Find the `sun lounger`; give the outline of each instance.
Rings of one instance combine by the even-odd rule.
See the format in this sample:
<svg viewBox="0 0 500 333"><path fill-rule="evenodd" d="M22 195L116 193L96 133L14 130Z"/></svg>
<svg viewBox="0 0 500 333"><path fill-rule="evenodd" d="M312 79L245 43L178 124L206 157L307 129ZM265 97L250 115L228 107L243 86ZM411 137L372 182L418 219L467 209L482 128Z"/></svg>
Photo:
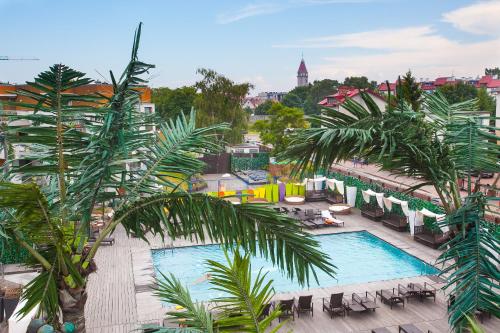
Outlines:
<svg viewBox="0 0 500 333"><path fill-rule="evenodd" d="M391 291L390 289L384 290L376 291L376 296L380 296L382 302L390 305L391 310L393 306L393 305L399 303L403 304L403 308L404 306L404 297L398 295L394 287Z"/></svg>
<svg viewBox="0 0 500 333"><path fill-rule="evenodd" d="M351 302L348 301L345 303L348 316L350 312L350 311L357 312L362 312L367 311L367 308L362 305L362 304L357 302L353 300L349 301Z"/></svg>
<svg viewBox="0 0 500 333"><path fill-rule="evenodd" d="M293 321L294 319L294 299L289 299L291 300L283 300L279 301L279 305L278 305L281 312L280 317L279 315L278 320L280 323L281 319L285 319L291 317Z"/></svg>
<svg viewBox="0 0 500 333"><path fill-rule="evenodd" d="M419 283L410 284L410 285L414 285L414 287L420 289L420 295L422 299L425 298L433 298L435 303L436 299L436 295L437 289L433 286L429 284L426 282L425 281L423 286Z"/></svg>
<svg viewBox="0 0 500 333"><path fill-rule="evenodd" d="M340 226L344 226L344 221L334 218L329 210L325 210L321 211L321 216L323 221L325 225Z"/></svg>
<svg viewBox="0 0 500 333"><path fill-rule="evenodd" d="M383 327L379 328L376 328L371 330L371 333L391 333L387 328Z"/></svg>
<svg viewBox="0 0 500 333"><path fill-rule="evenodd" d="M311 313L311 316L313 316L313 308L312 295L307 295L309 296L301 296L298 298L298 302L296 306L294 304L294 309L297 313L297 316L300 317L300 313Z"/></svg>
<svg viewBox="0 0 500 333"><path fill-rule="evenodd" d="M303 210L297 207L295 207L291 210L296 214L297 214Z"/></svg>
<svg viewBox="0 0 500 333"><path fill-rule="evenodd" d="M281 207L281 211L286 214L289 214L290 212L290 210L286 207Z"/></svg>
<svg viewBox="0 0 500 333"><path fill-rule="evenodd" d="M315 223L314 220L310 219L306 219L304 220L300 220L300 223L305 227L309 229L317 228L318 226L319 225Z"/></svg>
<svg viewBox="0 0 500 333"><path fill-rule="evenodd" d="M401 324L403 325L399 325L399 333L424 333L424 332L412 324ZM428 333L432 333L429 329Z"/></svg>
<svg viewBox="0 0 500 333"><path fill-rule="evenodd" d="M368 310L370 310L374 311L379 307L376 303L376 297L375 297L370 293L365 291L365 295L361 294L353 293L352 298L363 306Z"/></svg>
<svg viewBox="0 0 500 333"><path fill-rule="evenodd" d="M273 303L268 303L263 306L262 311L259 317L259 320L262 320L268 316L269 316L270 311L272 304Z"/></svg>
<svg viewBox="0 0 500 333"><path fill-rule="evenodd" d="M332 319L335 314L340 314L343 316L345 316L347 306L345 300L344 302L343 293L339 293L335 294L331 294L330 299L330 301L323 297L323 304L322 308L324 313L325 309L330 315Z"/></svg>
<svg viewBox="0 0 500 333"><path fill-rule="evenodd" d="M420 288L418 288L414 285L409 284L407 287L406 285L406 287L400 284L398 284L398 295L402 296L406 298L408 302L411 297L419 297L420 299Z"/></svg>

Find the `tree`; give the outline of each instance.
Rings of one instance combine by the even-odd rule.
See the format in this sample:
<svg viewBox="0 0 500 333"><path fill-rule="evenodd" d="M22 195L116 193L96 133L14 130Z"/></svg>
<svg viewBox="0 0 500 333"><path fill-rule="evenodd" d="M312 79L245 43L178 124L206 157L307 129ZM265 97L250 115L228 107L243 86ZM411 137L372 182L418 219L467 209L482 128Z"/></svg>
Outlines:
<svg viewBox="0 0 500 333"><path fill-rule="evenodd" d="M453 84L446 84L437 88L437 89L446 99L449 103L453 104L457 103L462 102L476 98L478 93L478 89L474 86L460 81Z"/></svg>
<svg viewBox="0 0 500 333"><path fill-rule="evenodd" d="M478 104L478 109L481 111L485 111L489 112L493 116L495 115L496 107L495 99L490 95L488 93L485 88L481 88L479 89L478 90L477 96Z"/></svg>
<svg viewBox="0 0 500 333"><path fill-rule="evenodd" d="M255 108L254 114L257 115L266 115L269 113L269 109L272 107L275 102L271 100L266 100L265 102L259 105Z"/></svg>
<svg viewBox="0 0 500 333"><path fill-rule="evenodd" d="M311 85L300 87L296 87L283 98L282 104L288 107L294 107L303 108L305 115L318 114L320 111L318 104L325 96L335 93L339 84L337 80L323 79L325 80L314 81Z"/></svg>
<svg viewBox="0 0 500 333"><path fill-rule="evenodd" d="M375 82L375 86L376 88L376 83L375 81L369 82L367 77L363 76L358 77L354 76L350 77L346 77L343 83L343 85L361 89L375 88L371 85Z"/></svg>
<svg viewBox="0 0 500 333"><path fill-rule="evenodd" d="M496 67L494 68L485 68L485 75L496 75L500 76L500 68Z"/></svg>
<svg viewBox="0 0 500 333"><path fill-rule="evenodd" d="M272 286L272 280L266 281L267 273L263 274L259 271L255 279L252 278L252 269L249 254L242 256L236 249L231 260L225 252L227 263L225 264L210 260L207 261L208 271L211 277L209 281L213 288L224 292L224 296L209 301L217 305L214 312L209 311L203 303L197 305L192 300L189 292L175 276L162 276L155 294L165 302L182 306L187 311L179 312L170 312L166 314L172 318L182 319L187 327L186 331L192 332L193 328L199 332L244 332L255 333L266 332L272 321L278 318L281 312L279 308L271 309L268 316L262 316L265 307L270 303L274 293ZM283 326L284 322L274 327L270 332L276 332ZM159 329L149 325L150 330ZM182 328L175 332L183 332Z"/></svg>
<svg viewBox="0 0 500 333"><path fill-rule="evenodd" d="M8 123L6 132L10 143L24 145L30 148L24 158L31 160L31 164L20 166L9 159L9 172L0 183L0 237L12 239L29 252L30 256L25 264L40 266L41 272L24 289L22 297L27 302L20 311L24 316L39 303L48 321L58 328L60 319L75 323L79 332L85 332L84 309L87 297L86 288L89 275L96 270L94 257L103 240L120 225L130 234L145 240L148 234L173 237L182 237L204 241L207 237L230 248L236 244L249 253L255 254L257 242L263 254L291 277L306 284L314 267L333 273L328 257L318 251L316 241L301 231L296 221L263 206L248 204L236 206L221 198L210 197L202 193L191 194L184 191L181 185L193 175L202 171L205 165L194 156L205 152L217 153L223 148L216 139L216 134L228 128L225 123L201 128L196 127L194 112L187 118L183 115L165 122L154 131L148 129L152 124L147 115L138 111L139 93L134 87L147 83L139 77L154 66L138 61L138 51L141 29L140 23L135 35L130 62L118 81L112 73L113 95L103 101L103 96L87 96L68 93L70 89L92 82L83 74L63 65L55 65L27 84L30 88L16 91L28 101L15 104L34 112L8 116L10 120L30 120L33 124L28 127L19 127ZM114 214L92 243L88 243L91 215L109 206ZM19 184L7 181L19 175L26 183ZM140 162L141 168L128 168L128 162Z"/></svg>
<svg viewBox="0 0 500 333"><path fill-rule="evenodd" d="M229 124L230 129L224 133L223 138L230 143L241 143L243 139L243 135L247 128L248 116L242 107L242 102L252 86L248 83L238 84L210 69L200 69L196 71L204 77L194 85L199 92L194 101L195 108L198 112L197 117L198 126L207 126L224 122Z"/></svg>
<svg viewBox="0 0 500 333"><path fill-rule="evenodd" d="M288 107L294 107L303 108L305 101L307 98L309 93L310 85L305 86L297 87L296 87L283 97L282 104Z"/></svg>
<svg viewBox="0 0 500 333"><path fill-rule="evenodd" d="M491 127L483 125L472 111L477 111L477 102L473 100L452 104L439 92L425 97L423 112L415 112L408 103L403 102L383 113L367 93L361 95L367 107L348 99L343 106L351 113L347 115L335 110L326 110L322 116L309 118L317 127L295 130L288 149L278 158L296 161L295 172L300 174L312 167L313 172L321 168L326 169L336 161L348 160L355 156L359 156L379 165L381 169L408 176L417 176L426 180L410 189L412 191L422 186L433 185L441 200L448 218L440 225L450 228L452 237L439 259L440 263L452 263L442 271L449 276L445 288L450 290L449 322L456 331L467 325L466 316L481 310L500 316L498 307L499 297L496 290L500 260L496 255L500 250L498 242L498 226L483 219L487 199L480 193L472 193L471 170L491 170L499 173L498 157L500 149L496 142L500 137L490 132ZM461 198L457 183L458 177L468 177L468 197Z"/></svg>
<svg viewBox="0 0 500 333"><path fill-rule="evenodd" d="M272 144L274 153L278 153L286 148L289 142L289 132L290 132L298 128L304 128L308 125L304 118L304 112L300 109L287 107L279 103L274 103L269 112L270 118L267 120L259 120L255 122L253 128L260 133L260 136L264 144Z"/></svg>
<svg viewBox="0 0 500 333"><path fill-rule="evenodd" d="M166 120L177 117L182 113L187 116L190 112L196 97L196 91L195 87L186 86L176 89L172 89L165 87L157 88L153 89L152 96L152 102L155 103L156 111L162 118Z"/></svg>
<svg viewBox="0 0 500 333"><path fill-rule="evenodd" d="M398 79L398 83L397 94L396 96L398 100L402 99L409 103L414 111L419 111L421 106L422 92L418 83L412 74L410 70L409 70L402 79Z"/></svg>

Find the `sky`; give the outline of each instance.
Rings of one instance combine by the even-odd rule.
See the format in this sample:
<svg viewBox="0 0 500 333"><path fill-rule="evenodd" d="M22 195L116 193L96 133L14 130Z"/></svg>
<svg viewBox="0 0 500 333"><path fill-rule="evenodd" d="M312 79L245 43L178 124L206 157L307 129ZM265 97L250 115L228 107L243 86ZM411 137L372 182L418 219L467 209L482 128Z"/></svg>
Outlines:
<svg viewBox="0 0 500 333"><path fill-rule="evenodd" d="M309 73L309 81L328 78L341 81L347 76L364 75L375 81L394 80L410 68L417 79L434 78L440 76L475 77L483 74L485 67L500 67L500 0L480 1L452 0L270 0L82 0L78 1L48 0L0 0L0 15L4 29L0 49L0 56L21 57L37 57L40 61L0 61L0 81L22 83L31 79L54 63L63 63L83 72L93 79L109 78L109 69L119 74L128 61L134 32L139 22L144 23L139 54L140 60L157 65L150 75L150 85L154 87L167 86L172 88L195 83L200 77L195 71L199 68L211 68L237 82L251 82L255 87L252 94L262 91L288 91L296 85L296 73L303 53Z"/></svg>

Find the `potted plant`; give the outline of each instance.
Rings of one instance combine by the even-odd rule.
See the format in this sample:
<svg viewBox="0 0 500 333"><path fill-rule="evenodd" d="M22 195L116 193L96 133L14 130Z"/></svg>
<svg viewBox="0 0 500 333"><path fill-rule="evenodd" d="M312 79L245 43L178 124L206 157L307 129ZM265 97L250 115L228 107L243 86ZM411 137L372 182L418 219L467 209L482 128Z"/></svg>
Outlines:
<svg viewBox="0 0 500 333"><path fill-rule="evenodd" d="M3 300L4 304L5 314L6 315L5 320L7 321L11 316L13 314L16 307L19 302L20 297L23 290L19 287L11 287L5 289Z"/></svg>

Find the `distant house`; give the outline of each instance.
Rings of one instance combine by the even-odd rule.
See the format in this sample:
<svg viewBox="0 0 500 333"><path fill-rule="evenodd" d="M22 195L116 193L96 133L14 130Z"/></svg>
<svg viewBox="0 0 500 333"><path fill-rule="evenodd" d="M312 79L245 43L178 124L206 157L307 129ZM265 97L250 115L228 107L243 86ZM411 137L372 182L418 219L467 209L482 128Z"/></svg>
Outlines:
<svg viewBox="0 0 500 333"><path fill-rule="evenodd" d="M236 145L232 145L226 146L226 152L228 153L235 154L242 154L259 153L260 149L260 147L256 144L238 144Z"/></svg>
<svg viewBox="0 0 500 333"><path fill-rule="evenodd" d="M356 102L360 103L361 105L366 106L360 94L361 90L356 88L345 86L340 86L337 93L330 95L326 96L323 100L318 103L321 107L334 109L339 111L343 113L349 113L342 106L346 99L347 98L351 99ZM386 106L387 102L384 97L370 90L364 90L364 92L370 95L381 110L385 111Z"/></svg>

